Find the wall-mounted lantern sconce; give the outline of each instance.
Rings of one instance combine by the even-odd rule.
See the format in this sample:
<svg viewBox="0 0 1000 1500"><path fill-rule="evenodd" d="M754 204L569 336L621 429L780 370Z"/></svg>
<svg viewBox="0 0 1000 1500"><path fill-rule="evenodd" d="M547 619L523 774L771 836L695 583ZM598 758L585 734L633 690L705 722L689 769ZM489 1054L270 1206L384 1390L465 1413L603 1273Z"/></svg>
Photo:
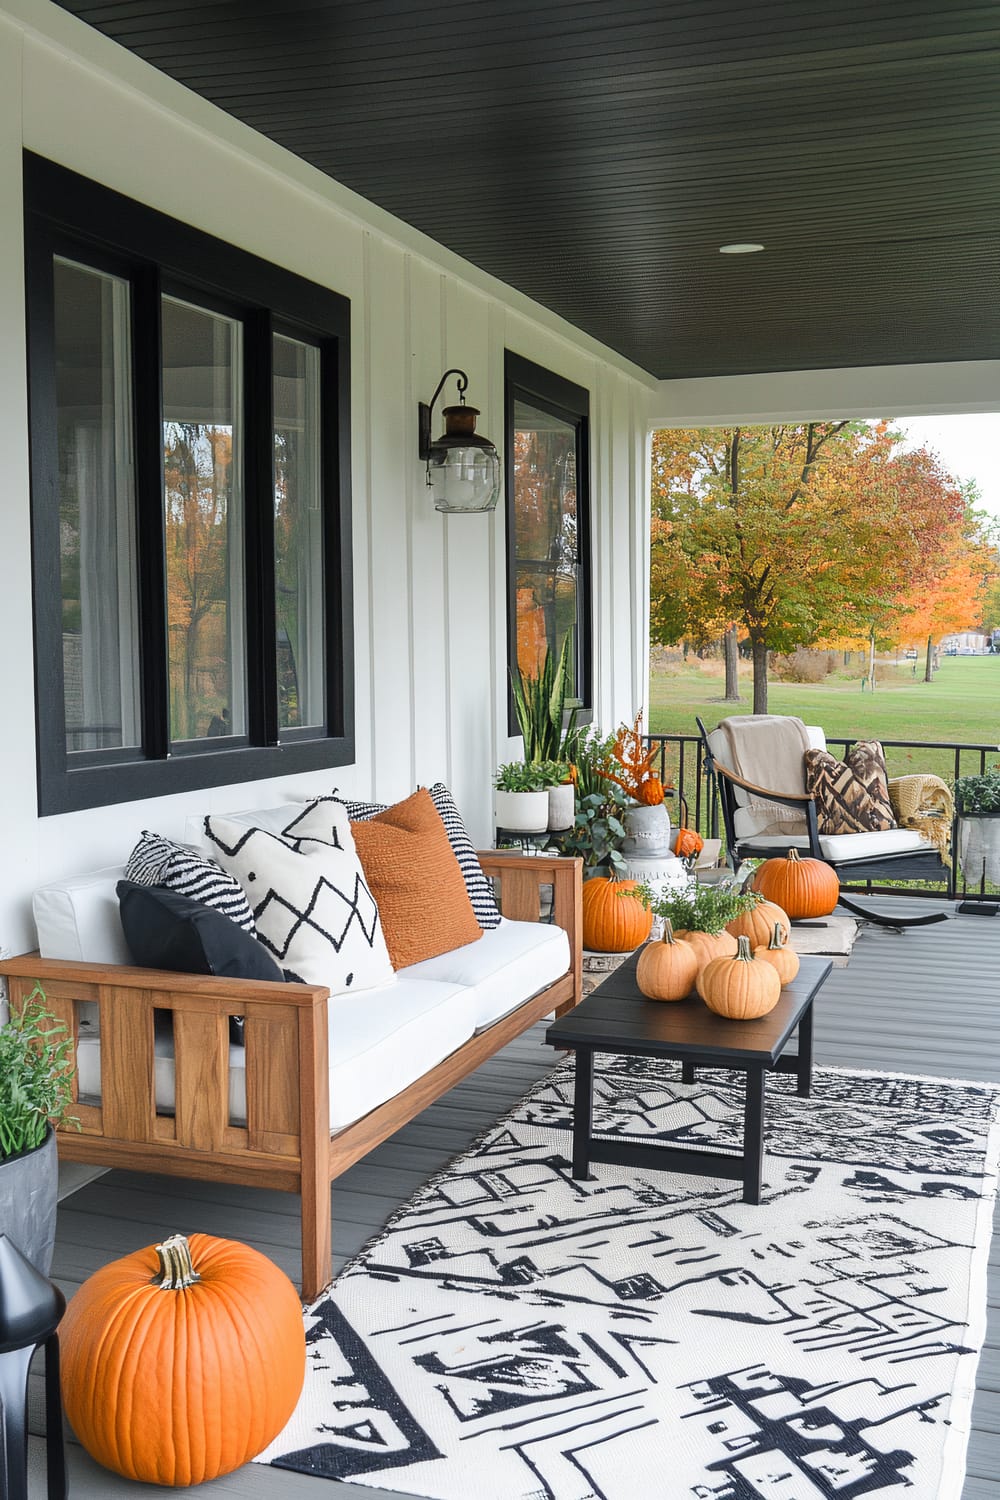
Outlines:
<svg viewBox="0 0 1000 1500"><path fill-rule="evenodd" d="M500 490L500 461L494 444L474 431L476 419L480 414L478 409L464 403L469 377L460 369L448 369L442 377L429 404L419 403L419 455L426 465L426 483L433 495L436 510L449 513L461 513L490 511L495 508ZM444 407L445 433L431 441L432 410L446 381L452 375L456 376L461 405Z"/></svg>

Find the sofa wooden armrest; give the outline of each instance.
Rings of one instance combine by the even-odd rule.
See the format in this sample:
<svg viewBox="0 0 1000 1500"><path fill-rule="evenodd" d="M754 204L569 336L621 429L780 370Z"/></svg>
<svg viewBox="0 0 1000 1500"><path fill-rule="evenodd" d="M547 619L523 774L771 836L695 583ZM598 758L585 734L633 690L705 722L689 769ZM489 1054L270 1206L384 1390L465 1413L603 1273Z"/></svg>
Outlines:
<svg viewBox="0 0 1000 1500"><path fill-rule="evenodd" d="M101 1098L81 1100L74 1080L75 1113L81 1126L58 1131L60 1157L99 1165L300 1193L302 1222L302 1288L304 1300L314 1300L331 1279L330 1182L529 1026L553 1010L559 1015L581 999L581 863L578 859L520 858L488 852L481 857L484 871L499 881L503 914L518 920L540 920L542 886L554 888L553 920L568 932L571 958L568 972L469 1040L406 1089L330 1137L328 989L319 986L251 981L43 958L34 952L0 962L12 1006L19 1008L39 983L49 1007L68 1027L75 1048L80 1039L80 1004L97 1005L101 1048ZM229 1112L229 1017L244 1016L246 1122L234 1125ZM158 1111L155 1094L155 1020L172 1029L175 1101L173 1113Z"/></svg>

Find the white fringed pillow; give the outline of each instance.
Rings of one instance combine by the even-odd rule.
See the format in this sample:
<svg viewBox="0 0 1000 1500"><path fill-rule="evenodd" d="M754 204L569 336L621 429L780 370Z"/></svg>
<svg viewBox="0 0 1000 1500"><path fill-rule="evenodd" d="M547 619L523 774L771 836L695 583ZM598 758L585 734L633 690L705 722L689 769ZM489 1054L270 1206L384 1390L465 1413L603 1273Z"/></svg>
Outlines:
<svg viewBox="0 0 1000 1500"><path fill-rule="evenodd" d="M392 981L393 973L377 907L363 874L345 814L334 830L336 842L279 835L214 815L205 818L205 832L218 862L239 881L253 910L257 937L274 955L288 977L326 986L334 993L370 988Z"/></svg>

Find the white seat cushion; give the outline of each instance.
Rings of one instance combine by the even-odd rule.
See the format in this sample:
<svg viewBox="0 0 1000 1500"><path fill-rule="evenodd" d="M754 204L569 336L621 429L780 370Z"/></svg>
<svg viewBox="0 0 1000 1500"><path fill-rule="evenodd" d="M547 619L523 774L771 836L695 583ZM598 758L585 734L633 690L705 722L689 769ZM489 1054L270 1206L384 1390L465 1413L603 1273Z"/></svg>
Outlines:
<svg viewBox="0 0 1000 1500"><path fill-rule="evenodd" d="M824 857L834 862L871 858L913 852L935 852L935 846L923 838L917 831L899 828L886 831L840 835L821 835L819 841ZM793 838L762 834L751 839L755 848L765 849L782 849L794 846L801 850L808 850L808 838L797 836Z"/></svg>
<svg viewBox="0 0 1000 1500"><path fill-rule="evenodd" d="M345 993L329 999L330 1129L334 1134L400 1092L467 1041L473 1033L472 1013L463 986L408 978L405 973L383 989L367 989L361 997ZM161 1026L154 1040L155 1101L160 1112L172 1112L175 1101L175 1067L172 1034ZM100 1098L100 1036L95 1032L82 1030L77 1051L78 1085L82 1097ZM231 1123L242 1126L246 1120L245 1053L242 1045L229 1047L229 1106Z"/></svg>
<svg viewBox="0 0 1000 1500"><path fill-rule="evenodd" d="M469 986L467 996L476 1032L484 1029L566 973L571 965L568 936L563 928L545 923L501 920L499 926L485 933L479 941L423 961L403 971L408 976Z"/></svg>

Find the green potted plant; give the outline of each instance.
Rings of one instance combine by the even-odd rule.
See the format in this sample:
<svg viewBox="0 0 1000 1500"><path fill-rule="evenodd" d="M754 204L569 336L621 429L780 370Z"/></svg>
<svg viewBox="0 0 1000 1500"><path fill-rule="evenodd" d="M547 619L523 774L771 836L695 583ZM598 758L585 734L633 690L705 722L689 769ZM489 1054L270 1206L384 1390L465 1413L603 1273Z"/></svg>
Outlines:
<svg viewBox="0 0 1000 1500"><path fill-rule="evenodd" d="M584 878L600 875L621 877L627 872L621 848L627 834L622 819L630 800L624 790L605 776L615 736L603 737L598 730L578 729L566 747L567 758L575 768L575 813L573 825L556 839L560 852L582 858L584 865Z"/></svg>
<svg viewBox="0 0 1000 1500"><path fill-rule="evenodd" d="M499 767L494 778L495 797L494 804L494 819L497 827L511 833L543 833L548 827L549 788L541 765L521 762L509 762Z"/></svg>
<svg viewBox="0 0 1000 1500"><path fill-rule="evenodd" d="M547 648L538 673L532 676L522 673L519 668L511 671L511 684L514 707L519 729L524 741L524 758L527 763L538 763L571 760L566 748L575 740L578 707L572 706L566 719L566 709L570 683L572 640L572 631L567 631L558 658Z"/></svg>
<svg viewBox="0 0 1000 1500"><path fill-rule="evenodd" d="M58 1179L57 1156L53 1126L68 1120L73 1072L70 1041L65 1026L46 1011L44 994L38 985L0 1031L0 1221L21 1251L44 1275L49 1273L54 1242Z"/></svg>
<svg viewBox="0 0 1000 1500"><path fill-rule="evenodd" d="M957 778L954 785L955 807L959 822L958 857L963 876L970 883L977 883L983 878L994 884L1000 884L1000 763L984 773Z"/></svg>
<svg viewBox="0 0 1000 1500"><path fill-rule="evenodd" d="M728 924L744 913L753 909L762 900L758 893L744 890L734 882L701 885L693 881L683 889L655 889L644 883L639 885L634 893L657 917L669 920L677 937L692 943L699 961L699 973L713 958L735 955L738 943L726 930Z"/></svg>

